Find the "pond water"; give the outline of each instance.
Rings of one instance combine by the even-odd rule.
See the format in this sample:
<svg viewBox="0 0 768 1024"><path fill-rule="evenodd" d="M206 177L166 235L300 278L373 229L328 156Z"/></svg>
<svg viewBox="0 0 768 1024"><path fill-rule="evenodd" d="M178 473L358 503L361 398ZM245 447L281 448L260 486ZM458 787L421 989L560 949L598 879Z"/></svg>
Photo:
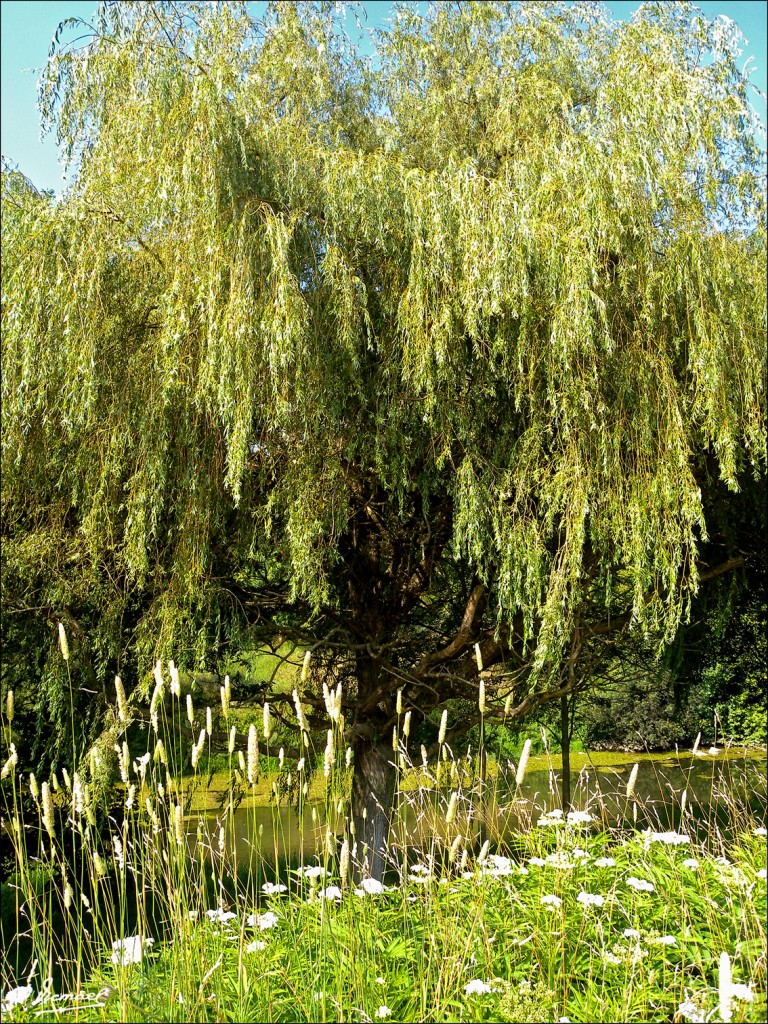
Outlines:
<svg viewBox="0 0 768 1024"><path fill-rule="evenodd" d="M621 755L613 765L602 755L600 765L588 765L572 776L572 809L587 810L607 827L634 826L662 831L682 828L682 797L685 792L685 831L701 838L715 825L726 834L733 826L733 803L750 810L758 820L765 822L767 799L767 763L764 755L738 759L671 754L640 758L633 799L626 798L627 784L634 762ZM559 771L530 770L516 793L501 782L489 781L482 807L476 787L460 789L455 819L449 827L444 820L450 787L439 791L424 789L401 793L393 825L394 845L422 846L434 837L450 840L458 833L469 838L513 841L514 834L536 827L541 814L561 807ZM229 824L239 863L307 859L323 850L326 837L326 811L324 803L308 803L300 812L294 806L259 806L236 810ZM216 813L192 815L187 822L189 848L194 848L201 823L203 833L219 831ZM343 822L335 814L329 823L334 834L343 832Z"/></svg>

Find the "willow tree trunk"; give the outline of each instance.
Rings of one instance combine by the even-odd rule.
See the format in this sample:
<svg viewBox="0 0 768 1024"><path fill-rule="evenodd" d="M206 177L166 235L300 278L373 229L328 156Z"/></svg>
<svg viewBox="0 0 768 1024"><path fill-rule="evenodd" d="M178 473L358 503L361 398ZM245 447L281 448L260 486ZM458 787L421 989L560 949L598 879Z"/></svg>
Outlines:
<svg viewBox="0 0 768 1024"><path fill-rule="evenodd" d="M381 881L387 864L387 846L396 785L395 753L392 748L392 737L383 733L388 714L384 705L385 696L379 702L380 667L376 661L364 655L357 655L356 666L358 707L366 709L363 718L357 722L357 728L352 743L353 754L352 817L357 848L355 873L359 877L371 877Z"/></svg>
<svg viewBox="0 0 768 1024"><path fill-rule="evenodd" d="M352 792L352 815L357 846L357 866L354 872L360 877L368 876L381 881L388 862L387 847L395 790L396 776L391 739L375 736L371 739L359 737L354 746L354 770Z"/></svg>

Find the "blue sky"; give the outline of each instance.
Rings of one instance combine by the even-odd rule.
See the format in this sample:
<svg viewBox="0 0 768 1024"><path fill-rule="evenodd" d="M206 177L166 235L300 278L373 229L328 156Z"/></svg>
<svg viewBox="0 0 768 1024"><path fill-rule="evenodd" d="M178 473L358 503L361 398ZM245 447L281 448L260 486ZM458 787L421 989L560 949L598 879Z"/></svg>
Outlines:
<svg viewBox="0 0 768 1024"><path fill-rule="evenodd" d="M69 17L89 18L97 6L96 0L4 0L0 3L1 89L0 151L40 188L60 191L63 183L54 140L50 135L41 142L39 119L36 103L36 84L39 72L46 60L51 40L59 23ZM708 19L723 14L735 21L746 38L742 60L752 57L752 82L765 94L768 90L766 75L767 54L766 25L768 6L763 0L711 0L698 5ZM391 5L387 0L371 0L365 3L369 26L379 25L387 18ZM640 4L635 0L615 0L606 4L616 18L627 18ZM765 125L766 106L755 99L755 108Z"/></svg>

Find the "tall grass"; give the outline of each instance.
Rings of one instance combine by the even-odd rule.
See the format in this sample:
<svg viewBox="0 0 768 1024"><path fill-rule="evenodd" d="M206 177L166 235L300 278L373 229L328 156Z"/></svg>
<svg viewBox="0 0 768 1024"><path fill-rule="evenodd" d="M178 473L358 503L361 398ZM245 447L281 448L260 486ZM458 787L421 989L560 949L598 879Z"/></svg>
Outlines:
<svg viewBox="0 0 768 1024"><path fill-rule="evenodd" d="M13 752L4 766L5 826L16 854L16 871L7 889L19 942L3 936L4 1019L39 1021L475 1021L603 1021L764 1020L766 1015L766 830L750 809L747 764L712 762L716 802L696 824L687 790L665 794L678 826L669 832L670 807L649 806L638 797L632 775L608 798L587 769L574 790L574 811L565 816L554 807L554 791L540 802L521 797L527 750L519 763L499 766L488 783L476 760L458 756L441 737L439 756L431 763L412 750L404 718L392 742L399 783L386 886L365 877L365 850L350 828L350 770L336 694L327 691L328 731L315 759L322 798L306 822L313 748L299 706L296 745L306 756L290 763L273 747L268 710L243 733L233 728L227 689L215 714L183 698L176 674L157 667L143 755L131 756L125 734L137 710L119 695L113 727L122 801L116 810L97 785L109 751L95 751L74 770L44 781L18 774ZM191 810L211 783L203 767L211 750L214 723L227 730L227 792L215 815ZM235 833L243 818L234 809L257 791L260 767L275 762L272 842L261 836L251 799L246 844ZM301 836L300 853L289 848L278 807L293 795ZM185 722L195 730L192 769L185 772L181 731ZM11 704L2 722L7 745L13 741Z"/></svg>

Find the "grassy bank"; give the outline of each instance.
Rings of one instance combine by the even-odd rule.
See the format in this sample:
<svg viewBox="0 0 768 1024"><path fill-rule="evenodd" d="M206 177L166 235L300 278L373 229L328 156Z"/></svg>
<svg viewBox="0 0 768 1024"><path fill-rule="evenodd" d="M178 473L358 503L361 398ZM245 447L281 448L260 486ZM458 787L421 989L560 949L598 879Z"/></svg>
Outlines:
<svg viewBox="0 0 768 1024"><path fill-rule="evenodd" d="M728 828L719 814L695 843L686 791L667 794L682 813L678 832L632 827L639 808L632 765L615 782L626 813L622 827L608 827L597 796L567 817L528 806L523 827L508 839L491 832L484 844L478 831L476 782L444 746L434 764L412 763L403 731L399 734L400 800L412 803L415 815L432 813L438 787L440 823L414 846L404 839L393 843L384 886L366 875L349 821L347 755L338 721L332 717L323 767L308 784L305 765L285 761L277 777L259 778L270 752L268 716L247 735L232 734L227 771L212 779L195 771L184 782L169 745L156 742L184 712L157 696L146 754L132 757L117 735L116 754L123 783L123 807L109 818L96 799L94 758L53 781L18 775L13 753L3 769L4 812L16 852L16 873L4 889L4 928L19 930L19 944L4 935L3 1019L38 1021L656 1021L762 1021L766 1015L766 844L764 824L742 800L741 761L725 761L719 783L728 813ZM268 849L255 828L245 853L232 832L234 805L256 808L267 796L290 792L298 803L319 799L336 832L313 822L314 850L291 859L273 838ZM504 799L513 801L527 765L498 765ZM203 749L210 715L192 711ZM130 724L131 710L122 705L115 716L123 733ZM13 723L5 718L5 739L11 743ZM197 811L223 803L216 815ZM191 841L185 832L198 819Z"/></svg>

